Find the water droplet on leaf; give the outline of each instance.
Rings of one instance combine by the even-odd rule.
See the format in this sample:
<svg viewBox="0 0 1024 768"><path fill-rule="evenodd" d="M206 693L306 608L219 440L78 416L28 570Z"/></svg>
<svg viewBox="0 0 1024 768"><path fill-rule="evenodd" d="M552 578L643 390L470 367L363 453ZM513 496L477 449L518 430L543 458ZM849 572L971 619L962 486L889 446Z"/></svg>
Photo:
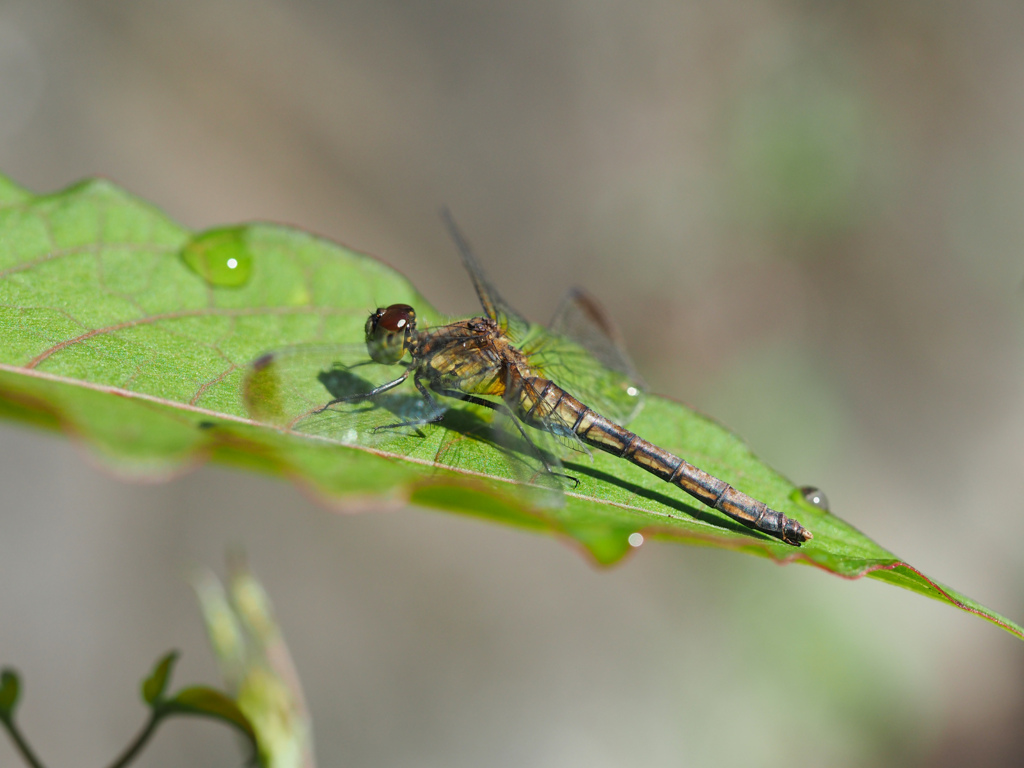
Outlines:
<svg viewBox="0 0 1024 768"><path fill-rule="evenodd" d="M644 538L642 534L638 532L635 532L630 534L628 538L628 542L631 547L636 548L640 547L644 543Z"/></svg>
<svg viewBox="0 0 1024 768"><path fill-rule="evenodd" d="M182 258L189 267L212 285L220 287L237 287L245 284L250 279L253 257L248 245L246 227L231 227L211 230L197 235L182 249Z"/></svg>
<svg viewBox="0 0 1024 768"><path fill-rule="evenodd" d="M802 486L799 491L803 497L808 503L825 511L830 511L828 499L822 491L816 487L812 486Z"/></svg>

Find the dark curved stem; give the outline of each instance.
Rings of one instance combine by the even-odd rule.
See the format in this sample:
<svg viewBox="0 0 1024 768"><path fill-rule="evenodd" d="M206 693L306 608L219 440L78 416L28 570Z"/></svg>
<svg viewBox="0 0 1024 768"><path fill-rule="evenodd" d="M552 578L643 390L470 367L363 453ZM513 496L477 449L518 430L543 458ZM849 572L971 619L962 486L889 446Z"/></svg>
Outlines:
<svg viewBox="0 0 1024 768"><path fill-rule="evenodd" d="M34 768L44 768L43 764L39 760L29 746L27 742L23 737L12 719L0 718L0 722L7 730L13 742L27 764Z"/></svg>
<svg viewBox="0 0 1024 768"><path fill-rule="evenodd" d="M127 765L136 757L155 730L161 718L161 714L159 708L154 708L146 725L134 740L125 750L110 766L110 768L122 768Z"/></svg>

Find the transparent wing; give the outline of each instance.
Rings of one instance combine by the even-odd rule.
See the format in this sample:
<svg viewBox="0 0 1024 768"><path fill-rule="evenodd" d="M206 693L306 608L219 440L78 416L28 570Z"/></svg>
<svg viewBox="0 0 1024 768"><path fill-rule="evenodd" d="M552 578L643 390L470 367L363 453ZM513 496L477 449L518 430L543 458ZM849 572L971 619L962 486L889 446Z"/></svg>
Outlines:
<svg viewBox="0 0 1024 768"><path fill-rule="evenodd" d="M429 401L415 388L412 371L400 365L386 366L368 362L365 344L346 345L295 345L262 356L250 365L243 382L243 397L250 416L257 421L340 444L363 447L428 463L511 480L522 486L518 493L537 506L552 507L562 504L562 483L557 449L551 445L551 436L542 431L523 427L499 400L493 400L498 410L431 393ZM383 389L370 399L365 395Z"/></svg>
<svg viewBox="0 0 1024 768"><path fill-rule="evenodd" d="M553 332L574 341L588 351L605 366L621 373L637 384L639 389L647 390L625 347L625 343L621 331L595 297L578 287L569 290L563 297L548 328Z"/></svg>
<svg viewBox="0 0 1024 768"><path fill-rule="evenodd" d="M449 210L445 207L442 211L442 217L451 237L459 251L465 267L469 274L482 306L487 316L497 321L509 336L513 343L517 344L527 337L531 324L503 300L496 288L490 283L456 224Z"/></svg>
<svg viewBox="0 0 1024 768"><path fill-rule="evenodd" d="M565 295L553 319L550 333L536 327L523 350L543 374L588 406L621 424L630 422L642 408L647 387L637 372L622 342L621 334L600 305L591 295L580 289L572 289Z"/></svg>
<svg viewBox="0 0 1024 768"><path fill-rule="evenodd" d="M386 366L369 362L364 344L347 345L297 345L266 354L251 364L243 383L243 398L252 419L303 434L309 434L338 443L384 449L405 455L415 452L416 442L409 442L409 430L388 429L389 425L404 422L420 422L426 427L429 421L440 417L448 405L445 401L427 402L409 381L400 381L409 371L402 366ZM392 382L398 383L369 399L365 395Z"/></svg>
<svg viewBox="0 0 1024 768"><path fill-rule="evenodd" d="M546 508L558 508L564 504L564 490L567 484L575 485L564 472L559 456L564 452L556 441L556 436L551 432L531 428L523 424L516 416L506 409L494 412L492 416L494 427L492 433L512 472L512 476L520 485L529 501L535 505Z"/></svg>
<svg viewBox="0 0 1024 768"><path fill-rule="evenodd" d="M552 334L526 320L504 300L487 278L448 210L443 209L442 217L461 255L485 313L499 322L513 343L530 356L530 360L548 377L595 410L623 424L633 419L642 407L646 388L624 348L619 331L595 299L580 289L573 289L563 298L552 323Z"/></svg>

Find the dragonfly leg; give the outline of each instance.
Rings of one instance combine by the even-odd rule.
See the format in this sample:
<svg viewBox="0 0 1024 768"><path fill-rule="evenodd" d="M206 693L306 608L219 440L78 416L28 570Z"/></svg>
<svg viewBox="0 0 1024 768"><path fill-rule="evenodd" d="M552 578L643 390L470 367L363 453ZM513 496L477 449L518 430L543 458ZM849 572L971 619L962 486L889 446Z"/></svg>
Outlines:
<svg viewBox="0 0 1024 768"><path fill-rule="evenodd" d="M444 414L445 409L430 393L423 385L418 375L414 377L414 384L422 396L424 401L430 409L430 415L426 417L417 419L413 419L386 425L377 426L372 429L373 434L381 431L406 427L420 426L440 421Z"/></svg>
<svg viewBox="0 0 1024 768"><path fill-rule="evenodd" d="M357 402L363 400L371 399L400 385L407 379L411 369L407 369L401 376L394 380L378 386L368 392L355 394L333 399L311 413L316 414L321 413L333 405L341 403L352 402Z"/></svg>
<svg viewBox="0 0 1024 768"><path fill-rule="evenodd" d="M508 417L517 428L524 441L530 446L535 455L541 462L546 472L551 475L565 479L573 483L573 490L579 485L579 480L573 476L555 471L552 467L544 458L540 450L529 437L520 423L505 403L498 403L481 398L471 394L461 392L456 390L435 389L438 394L492 409L501 413Z"/></svg>
<svg viewBox="0 0 1024 768"><path fill-rule="evenodd" d="M347 364L336 362L332 365L332 370L341 370L345 371L366 365L375 364L375 361L371 359L367 359L353 364Z"/></svg>

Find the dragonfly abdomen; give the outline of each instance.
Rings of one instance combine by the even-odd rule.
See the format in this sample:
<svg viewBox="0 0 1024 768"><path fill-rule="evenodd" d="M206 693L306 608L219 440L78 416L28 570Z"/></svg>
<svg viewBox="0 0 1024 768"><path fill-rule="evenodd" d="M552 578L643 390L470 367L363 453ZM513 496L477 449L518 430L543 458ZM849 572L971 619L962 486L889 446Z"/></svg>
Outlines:
<svg viewBox="0 0 1024 768"><path fill-rule="evenodd" d="M662 479L679 487L687 493L709 506L744 524L762 531L787 543L798 546L811 538L811 533L796 521L739 491L726 482L690 464L683 459L655 445L590 409L566 393L562 393L552 409L559 411L562 422L573 425L573 431L587 444L625 459Z"/></svg>

